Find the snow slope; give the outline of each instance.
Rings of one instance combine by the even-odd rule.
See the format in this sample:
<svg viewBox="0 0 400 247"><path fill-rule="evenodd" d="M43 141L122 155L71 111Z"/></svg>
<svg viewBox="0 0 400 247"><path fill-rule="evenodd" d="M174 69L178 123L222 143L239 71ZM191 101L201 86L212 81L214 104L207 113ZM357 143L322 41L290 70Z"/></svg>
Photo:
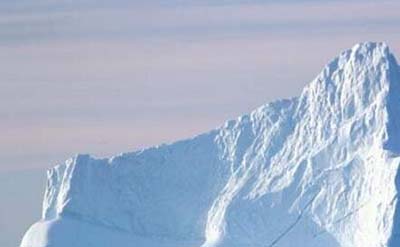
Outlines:
<svg viewBox="0 0 400 247"><path fill-rule="evenodd" d="M400 209L397 192L400 188L399 162L400 138L400 69L386 45L382 43L361 43L342 53L325 67L321 73L303 91L300 97L269 103L244 116L226 123L219 128L191 139L117 156L109 159L97 159L82 154L48 171L48 182L43 205L43 218L29 229L22 241L21 247L113 247L117 246L150 247L260 247L276 246L283 247L311 246L316 247L363 247L400 246Z"/></svg>

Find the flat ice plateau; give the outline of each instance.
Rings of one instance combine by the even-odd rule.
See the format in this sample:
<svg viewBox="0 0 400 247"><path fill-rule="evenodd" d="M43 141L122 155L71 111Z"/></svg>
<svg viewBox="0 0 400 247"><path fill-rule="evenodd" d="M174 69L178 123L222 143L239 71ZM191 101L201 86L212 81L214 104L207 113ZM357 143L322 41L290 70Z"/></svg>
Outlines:
<svg viewBox="0 0 400 247"><path fill-rule="evenodd" d="M400 68L385 43L360 43L343 52L326 66L320 74L303 91L299 97L265 104L249 114L227 122L219 128L190 139L104 159L97 159L87 155L79 155L49 170L41 220L29 228L21 243L22 247L255 247L400 247L400 206L399 202L400 180Z"/></svg>

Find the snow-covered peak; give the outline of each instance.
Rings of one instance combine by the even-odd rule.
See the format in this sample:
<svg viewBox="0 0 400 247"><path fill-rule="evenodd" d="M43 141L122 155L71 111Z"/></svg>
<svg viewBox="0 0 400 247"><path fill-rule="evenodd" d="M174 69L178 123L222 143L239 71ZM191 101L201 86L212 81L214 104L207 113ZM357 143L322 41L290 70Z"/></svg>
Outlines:
<svg viewBox="0 0 400 247"><path fill-rule="evenodd" d="M304 104L314 104L314 107L324 105L326 113L340 108L339 111L333 111L334 114L341 115L337 117L348 118L355 114L355 110L364 108L378 96L379 92L389 89L391 81L389 77L392 72L398 73L398 66L393 56L390 52L386 44L369 42L357 44L351 49L344 51L327 65L314 81L313 81L302 91L301 98ZM328 108L333 106L335 109Z"/></svg>
<svg viewBox="0 0 400 247"><path fill-rule="evenodd" d="M297 111L299 118L304 118L309 117L311 123L317 125L313 131L317 131L320 135L331 134L329 130L333 130L344 122L354 120L366 114L370 114L379 108L381 114L386 114L387 116L380 115L377 119L384 121L385 118L391 118L390 122L396 123L400 112L396 109L400 99L399 78L400 69L394 57L390 52L388 46L384 43L368 42L357 44L351 49L344 51L327 65L314 81L311 82L303 91L300 97ZM390 138L387 136L382 136L382 138ZM383 128L384 124L378 126Z"/></svg>
<svg viewBox="0 0 400 247"><path fill-rule="evenodd" d="M327 247L334 246L357 247L398 246L399 219L400 209L397 203L400 186L396 181L399 167L399 143L400 69L386 45L382 43L361 43L342 53L325 67L321 73L303 91L299 97L265 104L249 114L228 122L212 131L187 140L101 160L85 155L80 155L49 171L43 210L43 219L29 229L22 243L22 247L41 246L104 246L185 247L189 246L218 247L247 247L270 246L293 247L306 242L306 246Z"/></svg>

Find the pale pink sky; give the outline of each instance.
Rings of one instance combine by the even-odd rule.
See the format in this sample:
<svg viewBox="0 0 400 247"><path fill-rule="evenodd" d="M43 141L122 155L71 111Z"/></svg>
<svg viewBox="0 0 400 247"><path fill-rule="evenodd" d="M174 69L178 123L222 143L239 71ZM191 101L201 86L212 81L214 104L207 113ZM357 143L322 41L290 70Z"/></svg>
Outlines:
<svg viewBox="0 0 400 247"><path fill-rule="evenodd" d="M117 1L113 4L97 4L84 0L80 5L66 0L55 6L53 1L40 1L36 4L27 0L24 5L15 5L11 1L3 3L0 20L0 87L0 129L1 133L0 146L0 171L50 167L79 152L105 156L187 137L216 127L226 120L247 112L271 100L298 95L302 87L318 73L326 63L342 50L362 41L386 41L395 53L400 53L399 13L400 1L305 1L273 3L227 1L223 4L211 4L179 3L165 4Z"/></svg>

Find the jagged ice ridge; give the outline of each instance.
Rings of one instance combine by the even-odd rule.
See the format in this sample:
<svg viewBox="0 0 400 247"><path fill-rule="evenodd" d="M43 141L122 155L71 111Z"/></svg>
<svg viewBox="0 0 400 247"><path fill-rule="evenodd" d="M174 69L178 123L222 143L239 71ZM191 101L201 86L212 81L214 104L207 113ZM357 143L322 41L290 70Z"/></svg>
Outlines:
<svg viewBox="0 0 400 247"><path fill-rule="evenodd" d="M104 159L97 159L87 155L79 155L49 170L41 220L32 226L22 240L21 247L127 247L297 247L301 246L328 247L400 247L399 163L400 141L400 68L385 43L360 43L341 54L326 66L323 70L303 91L299 97L265 104L249 114L227 122L219 128L190 139Z"/></svg>

